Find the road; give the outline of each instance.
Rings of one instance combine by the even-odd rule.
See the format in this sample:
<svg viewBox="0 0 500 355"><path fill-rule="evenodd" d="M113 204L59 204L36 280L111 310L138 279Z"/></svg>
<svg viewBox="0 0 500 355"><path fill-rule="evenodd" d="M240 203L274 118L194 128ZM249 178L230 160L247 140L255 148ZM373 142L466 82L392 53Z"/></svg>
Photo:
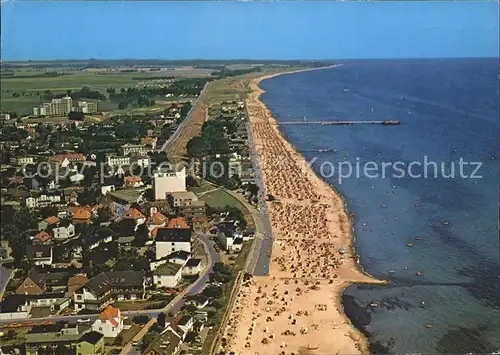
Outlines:
<svg viewBox="0 0 500 355"><path fill-rule="evenodd" d="M187 124L191 119L192 114L196 108L198 104L203 98L205 94L208 83L207 83L202 90L199 95L192 104L192 106L185 119L181 121L181 122L176 130L165 142L159 150L161 152L166 152L169 147L169 145L175 142L181 135L184 129Z"/></svg>
<svg viewBox="0 0 500 355"><path fill-rule="evenodd" d="M258 276L265 276L269 275L269 268L273 242L272 227L265 198L267 192L264 184L262 180L259 157L256 151L250 122L248 120L246 126L248 137L248 143L250 147L250 153L255 175L255 184L259 187L258 200L258 205L260 209L259 217L254 217L254 219L259 220L261 224L261 233L263 236L260 241L258 240L253 244L254 248L254 255L258 255L256 260L252 265L253 268L251 274Z"/></svg>
<svg viewBox="0 0 500 355"><path fill-rule="evenodd" d="M150 317L157 317L158 313L177 312L184 304L184 297L188 295L194 295L201 292L209 278L209 275L215 262L219 261L220 257L213 247L214 242L209 239L209 234L198 235L207 255L207 264L195 282L191 284L180 293L168 304L164 308L159 309L132 311L123 311L122 314L126 316L146 315ZM93 321L98 318L98 314L93 314L91 315L82 315L56 316L41 318L30 318L10 319L0 318L0 324L21 323L27 321L39 324L44 321L50 321L54 322L63 321L74 322L80 319L89 319Z"/></svg>

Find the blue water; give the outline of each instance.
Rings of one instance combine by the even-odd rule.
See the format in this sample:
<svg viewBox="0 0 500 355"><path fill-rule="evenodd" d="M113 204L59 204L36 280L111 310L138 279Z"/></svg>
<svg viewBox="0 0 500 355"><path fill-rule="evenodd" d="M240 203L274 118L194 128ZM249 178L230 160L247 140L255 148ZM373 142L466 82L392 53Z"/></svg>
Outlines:
<svg viewBox="0 0 500 355"><path fill-rule="evenodd" d="M367 125L337 126L298 125L282 126L282 131L290 142L309 160L316 158L313 166L318 173L322 165L327 181L346 197L349 212L353 214L357 249L363 266L370 274L392 281L389 286L369 286L353 285L346 290L343 297L346 311L353 322L369 336L374 352L406 353L410 352L435 353L489 352L500 349L500 279L498 211L499 187L499 72L498 59L464 60L349 61L336 68L281 76L262 82L262 88L267 91L262 98L279 121L328 120L400 120L400 126ZM438 164L436 172L432 165L427 168L427 177L394 176L388 168L384 178L380 167L382 162L424 162L424 156ZM358 160L361 165L371 160L379 165L378 178L363 176L346 178L340 181L338 171L333 174L325 162L331 162L335 168L339 162L355 164ZM466 162L482 163L474 178L469 177L476 166L464 165L461 177L458 164L461 158ZM412 174L425 173L422 167L413 166ZM451 174L451 165L455 166L455 177L443 177ZM375 309L367 306L373 302L379 304Z"/></svg>

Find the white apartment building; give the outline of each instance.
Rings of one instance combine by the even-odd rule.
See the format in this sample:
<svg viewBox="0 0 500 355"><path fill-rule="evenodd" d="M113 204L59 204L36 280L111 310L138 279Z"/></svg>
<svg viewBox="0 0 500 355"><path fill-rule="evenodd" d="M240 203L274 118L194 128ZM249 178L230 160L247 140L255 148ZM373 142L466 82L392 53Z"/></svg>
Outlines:
<svg viewBox="0 0 500 355"><path fill-rule="evenodd" d="M186 191L186 167L181 167L183 168L177 171L173 170L164 170L158 171L154 173L153 184L154 191L156 200L163 200L167 198L167 194L177 192L182 192Z"/></svg>
<svg viewBox="0 0 500 355"><path fill-rule="evenodd" d="M155 240L156 252L156 260L159 260L177 251L181 251L182 250L191 253L191 238L192 232L190 228L159 228L156 234Z"/></svg>
<svg viewBox="0 0 500 355"><path fill-rule="evenodd" d="M106 158L106 164L111 167L120 166L126 166L130 165L131 161L131 160L130 156L107 155Z"/></svg>
<svg viewBox="0 0 500 355"><path fill-rule="evenodd" d="M34 107L33 112L33 116L58 116L67 115L71 111L72 107L72 98L68 96L64 96L66 97L56 99L52 99L50 103L44 103L38 107Z"/></svg>
<svg viewBox="0 0 500 355"><path fill-rule="evenodd" d="M28 164L33 164L34 162L34 158L30 156L19 156L17 157L13 157L10 159L10 163L14 165L20 166Z"/></svg>
<svg viewBox="0 0 500 355"><path fill-rule="evenodd" d="M53 230L54 238L57 240L65 240L71 238L75 236L75 226L72 224L68 224L70 225L66 227L62 227L54 228Z"/></svg>
<svg viewBox="0 0 500 355"><path fill-rule="evenodd" d="M126 144L120 147L123 155L144 155L148 152L145 146L140 144Z"/></svg>

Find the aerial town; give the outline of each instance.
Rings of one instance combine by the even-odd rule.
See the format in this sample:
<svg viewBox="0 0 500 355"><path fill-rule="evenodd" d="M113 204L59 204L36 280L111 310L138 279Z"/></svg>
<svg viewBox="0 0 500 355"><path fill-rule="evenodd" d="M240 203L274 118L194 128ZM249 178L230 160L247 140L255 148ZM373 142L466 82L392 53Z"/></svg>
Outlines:
<svg viewBox="0 0 500 355"><path fill-rule="evenodd" d="M4 354L204 354L214 351L222 337L219 327L229 314L237 279L250 276L257 263L259 245L253 242L255 237L267 237L261 220L261 205L268 197L259 192L249 135L244 93L231 84L243 75L255 76L260 70L250 68L207 74L205 69L191 69L190 74L172 79L160 87L144 85L139 95L134 88L122 89L115 87L62 92L45 90L37 92L40 100L48 100L30 110L27 104L2 113L1 127L2 237L1 250L1 349ZM2 90L2 99L13 93L14 98L27 95L7 88L15 79L9 78ZM146 70L141 83L154 82ZM110 101L117 103L114 109L100 109ZM220 88L230 88L229 94L219 94Z"/></svg>

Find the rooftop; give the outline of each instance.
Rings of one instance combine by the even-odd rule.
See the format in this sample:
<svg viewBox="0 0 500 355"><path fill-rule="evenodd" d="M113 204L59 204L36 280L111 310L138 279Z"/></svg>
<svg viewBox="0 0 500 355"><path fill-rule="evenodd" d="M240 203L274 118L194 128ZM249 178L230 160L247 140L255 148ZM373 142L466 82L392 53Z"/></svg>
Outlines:
<svg viewBox="0 0 500 355"><path fill-rule="evenodd" d="M192 233L191 229L187 228L165 228L161 227L163 228L158 228L155 239L156 242L190 242Z"/></svg>
<svg viewBox="0 0 500 355"><path fill-rule="evenodd" d="M182 267L182 265L168 262L164 264L161 264L154 272L155 275L168 276L172 276L177 274L178 272Z"/></svg>

